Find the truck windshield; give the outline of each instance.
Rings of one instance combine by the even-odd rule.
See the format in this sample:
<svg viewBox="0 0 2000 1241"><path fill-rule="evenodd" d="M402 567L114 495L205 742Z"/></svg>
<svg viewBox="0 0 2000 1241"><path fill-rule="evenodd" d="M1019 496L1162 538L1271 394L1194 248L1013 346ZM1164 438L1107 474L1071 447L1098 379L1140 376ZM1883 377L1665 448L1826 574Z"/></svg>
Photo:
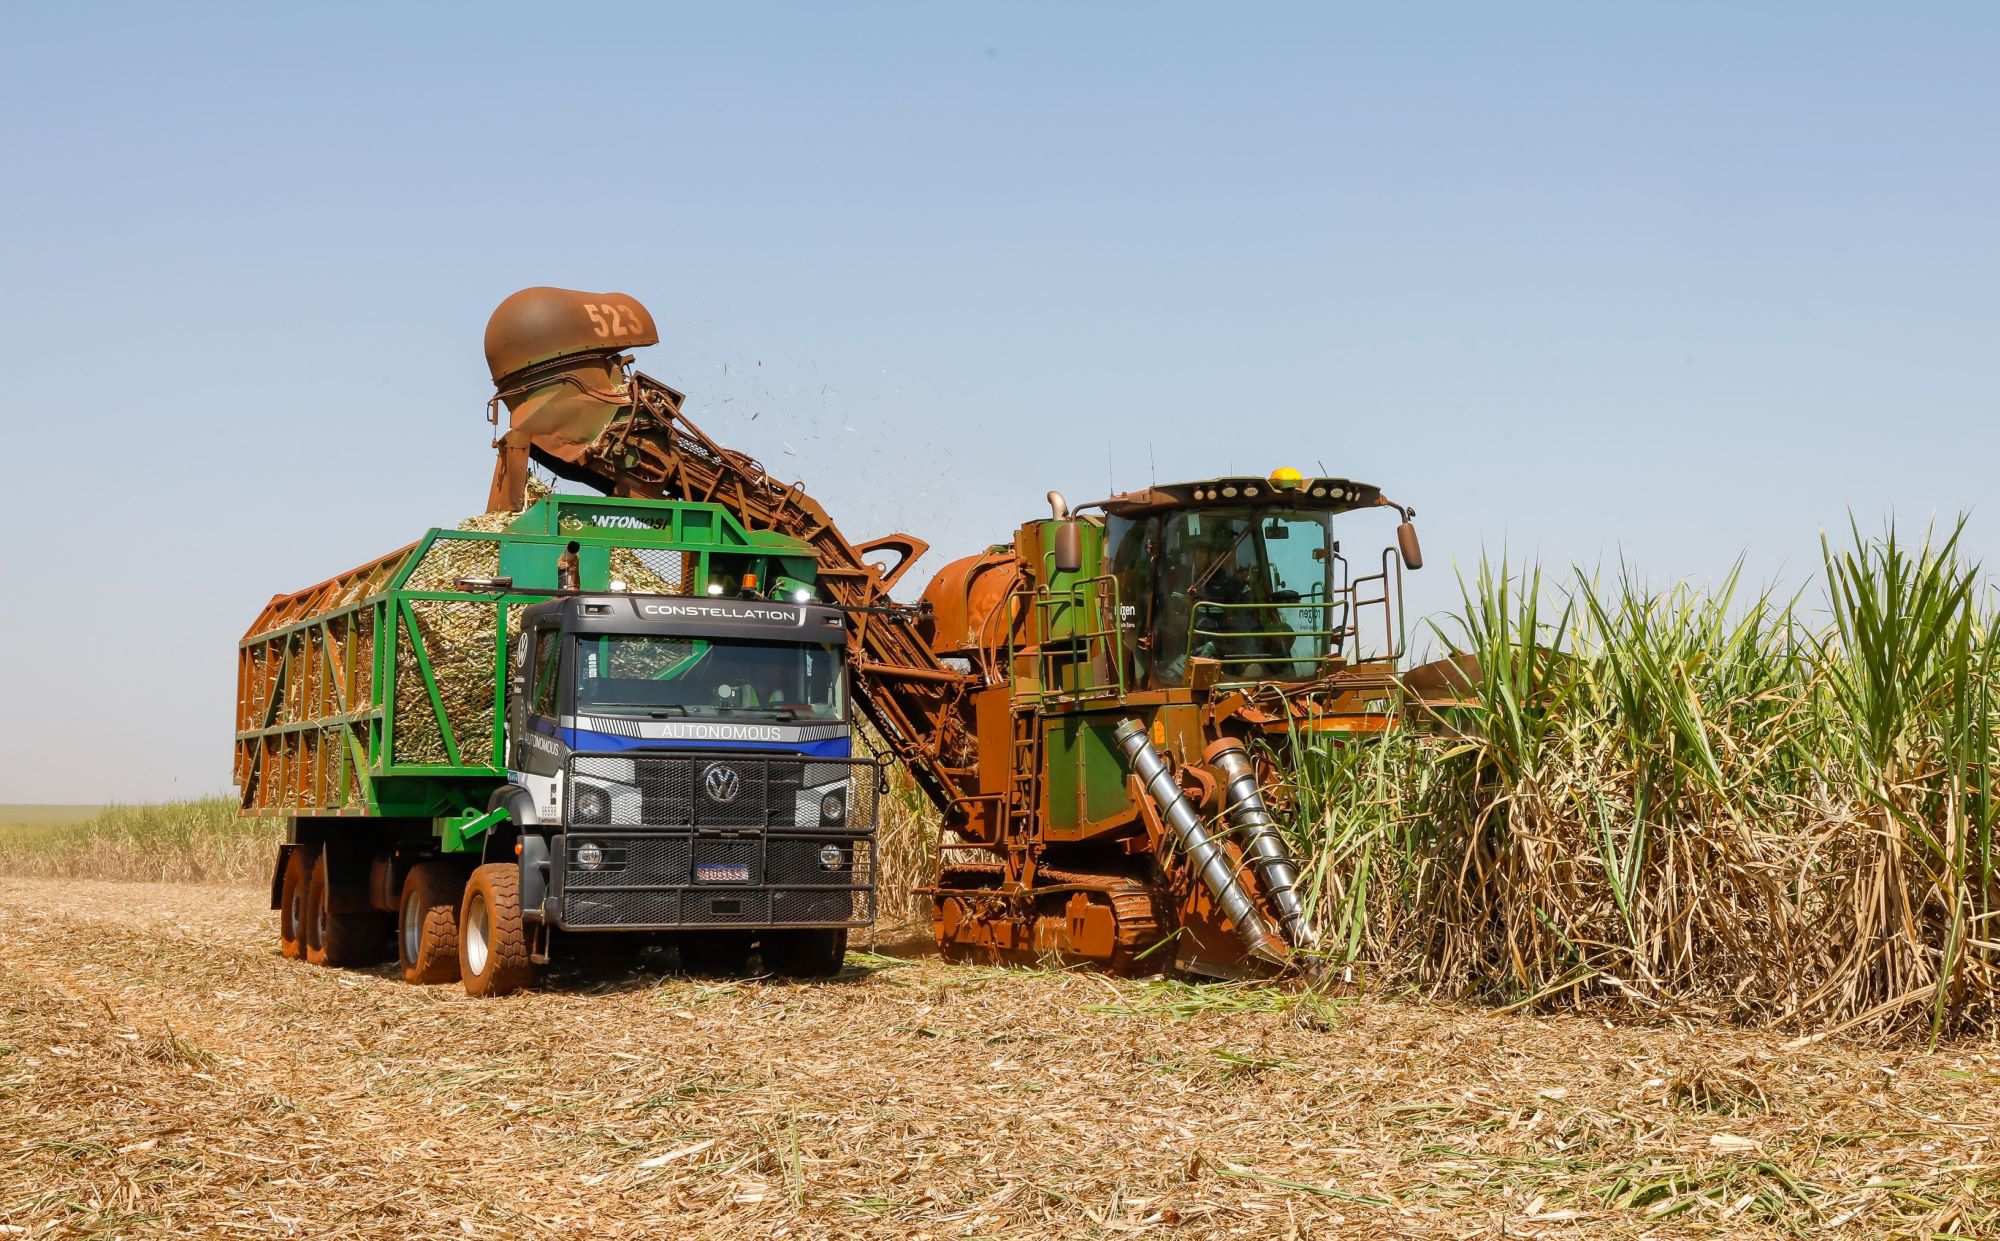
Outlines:
<svg viewBox="0 0 2000 1241"><path fill-rule="evenodd" d="M716 641L680 636L638 635L590 635L577 637L576 710L580 714L656 717L720 717L802 721L839 721L845 716L842 649L830 645L734 640Z"/></svg>

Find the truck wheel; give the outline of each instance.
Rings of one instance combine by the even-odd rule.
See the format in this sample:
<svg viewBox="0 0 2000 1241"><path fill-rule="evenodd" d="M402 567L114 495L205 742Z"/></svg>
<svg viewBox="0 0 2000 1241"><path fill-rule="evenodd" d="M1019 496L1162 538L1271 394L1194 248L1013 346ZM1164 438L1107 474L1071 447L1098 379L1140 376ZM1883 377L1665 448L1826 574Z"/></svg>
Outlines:
<svg viewBox="0 0 2000 1241"><path fill-rule="evenodd" d="M413 984L446 983L459 980L459 899L463 889L453 868L443 862L427 861L414 866L406 877L401 896L397 938L399 961L404 981Z"/></svg>
<svg viewBox="0 0 2000 1241"><path fill-rule="evenodd" d="M732 931L698 931L686 933L679 941L683 970L690 973L735 976L745 972L752 944L749 932Z"/></svg>
<svg viewBox="0 0 2000 1241"><path fill-rule="evenodd" d="M838 974L843 965L848 935L846 928L808 929L776 930L764 933L763 950L766 967L773 972L794 977L831 977Z"/></svg>
<svg viewBox="0 0 2000 1241"><path fill-rule="evenodd" d="M372 911L337 913L332 910L331 890L332 880L328 859L322 856L311 867L306 886L305 913L305 958L312 964L333 967L345 967L372 964L384 956L386 924L382 916Z"/></svg>
<svg viewBox="0 0 2000 1241"><path fill-rule="evenodd" d="M298 959L304 955L307 923L306 910L309 873L303 848L289 850L281 882L280 913L280 950L283 958Z"/></svg>
<svg viewBox="0 0 2000 1241"><path fill-rule="evenodd" d="M459 922L458 960L465 991L472 996L496 996L510 993L531 984L534 974L519 902L519 866L515 863L494 863L478 866L467 883Z"/></svg>

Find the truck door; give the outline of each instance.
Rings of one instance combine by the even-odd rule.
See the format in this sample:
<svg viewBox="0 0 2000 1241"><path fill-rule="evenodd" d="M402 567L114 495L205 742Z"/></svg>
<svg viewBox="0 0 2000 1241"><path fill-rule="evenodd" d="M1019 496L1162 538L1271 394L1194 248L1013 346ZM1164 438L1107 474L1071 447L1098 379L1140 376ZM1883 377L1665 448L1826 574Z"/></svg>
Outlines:
<svg viewBox="0 0 2000 1241"><path fill-rule="evenodd" d="M552 776L562 769L559 744L560 670L563 634L557 626L539 625L530 631L524 646L524 669L510 714L512 765L519 771Z"/></svg>

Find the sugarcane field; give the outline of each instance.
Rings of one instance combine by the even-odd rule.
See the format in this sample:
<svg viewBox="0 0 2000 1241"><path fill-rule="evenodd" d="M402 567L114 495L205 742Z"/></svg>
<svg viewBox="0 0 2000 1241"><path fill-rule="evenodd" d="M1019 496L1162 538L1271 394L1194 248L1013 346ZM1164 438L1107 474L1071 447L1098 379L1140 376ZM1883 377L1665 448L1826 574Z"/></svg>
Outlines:
<svg viewBox="0 0 2000 1241"><path fill-rule="evenodd" d="M2000 384L1996 12L1952 3L1915 11L1128 6L823 7L638 9L585 32L536 8L24 11L1 58L10 480L24 502L5 547L0 786L0 1238L1794 1238L2000 1238L2000 544L1988 506Z"/></svg>

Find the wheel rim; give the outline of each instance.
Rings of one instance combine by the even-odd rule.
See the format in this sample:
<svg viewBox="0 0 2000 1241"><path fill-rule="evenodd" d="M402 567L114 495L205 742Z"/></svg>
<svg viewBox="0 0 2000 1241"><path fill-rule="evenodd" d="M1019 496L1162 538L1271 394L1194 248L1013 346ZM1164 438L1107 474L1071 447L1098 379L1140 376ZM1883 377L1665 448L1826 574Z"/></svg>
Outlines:
<svg viewBox="0 0 2000 1241"><path fill-rule="evenodd" d="M416 963L421 945L422 925L425 918L419 891L413 890L405 897L402 915L402 936L403 956L406 963Z"/></svg>
<svg viewBox="0 0 2000 1241"><path fill-rule="evenodd" d="M287 937L296 942L303 938L303 912L304 899L303 884L296 885L287 903L285 914Z"/></svg>
<svg viewBox="0 0 2000 1241"><path fill-rule="evenodd" d="M473 976L483 975L489 952L489 933L487 909L482 894L474 893L469 901L466 913L466 925L464 929L466 953L466 963Z"/></svg>

